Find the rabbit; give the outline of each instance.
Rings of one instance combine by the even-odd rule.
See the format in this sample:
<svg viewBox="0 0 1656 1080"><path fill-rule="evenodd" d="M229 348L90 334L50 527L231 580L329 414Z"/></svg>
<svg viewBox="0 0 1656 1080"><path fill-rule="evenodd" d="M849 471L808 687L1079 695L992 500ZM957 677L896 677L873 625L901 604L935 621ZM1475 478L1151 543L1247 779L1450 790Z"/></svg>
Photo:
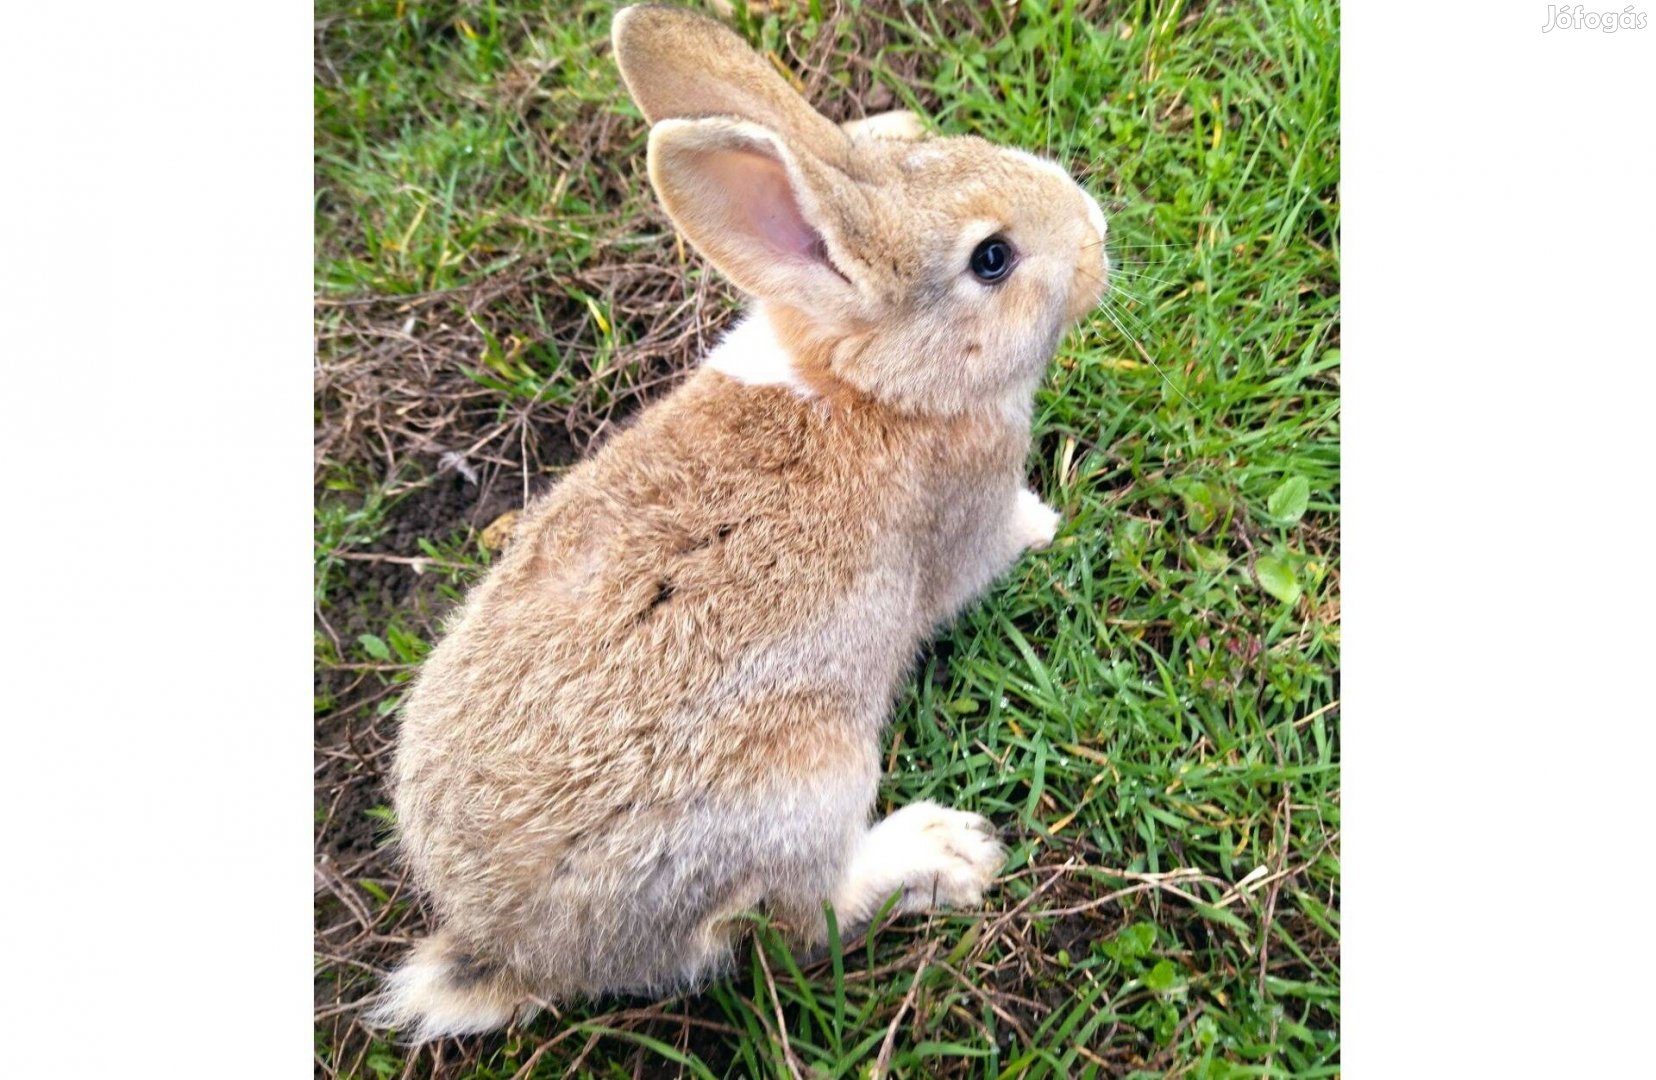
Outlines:
<svg viewBox="0 0 1656 1080"><path fill-rule="evenodd" d="M886 114L839 126L814 110L781 74L716 19L648 4L616 13L611 44L625 85L648 122L647 175L677 230L753 304L689 377L525 510L514 540L450 622L403 704L392 781L401 852L439 925L386 981L368 1020L417 1041L500 1028L545 1002L694 990L729 967L745 914L762 909L805 952L827 942L825 902L845 929L866 925L895 894L897 912L980 905L1006 853L985 818L922 800L873 824L882 729L924 643L1023 554L1050 544L1060 517L1024 484L1034 393L1066 327L1100 301L1109 270L1101 207L1056 164L973 137L928 137L913 113Z"/></svg>

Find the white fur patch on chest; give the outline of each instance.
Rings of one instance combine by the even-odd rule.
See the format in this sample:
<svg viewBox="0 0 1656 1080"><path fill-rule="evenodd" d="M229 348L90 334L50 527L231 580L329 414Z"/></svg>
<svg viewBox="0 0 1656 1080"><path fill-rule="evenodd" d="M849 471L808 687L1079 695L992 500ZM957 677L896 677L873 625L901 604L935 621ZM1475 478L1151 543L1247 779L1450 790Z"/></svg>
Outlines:
<svg viewBox="0 0 1656 1080"><path fill-rule="evenodd" d="M793 361L762 310L755 309L741 318L704 360L705 365L745 384L786 386L802 397L811 398L816 394L800 377Z"/></svg>

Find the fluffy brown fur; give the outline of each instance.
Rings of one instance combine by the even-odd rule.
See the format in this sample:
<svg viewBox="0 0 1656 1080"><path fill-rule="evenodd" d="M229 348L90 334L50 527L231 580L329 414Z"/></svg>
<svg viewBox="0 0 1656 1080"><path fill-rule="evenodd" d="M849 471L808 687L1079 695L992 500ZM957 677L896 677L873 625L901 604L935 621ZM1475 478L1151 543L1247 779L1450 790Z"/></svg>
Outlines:
<svg viewBox="0 0 1656 1080"><path fill-rule="evenodd" d="M1055 168L974 139L920 140L916 118L900 113L842 131L817 114L726 28L677 9L633 8L618 14L613 35L625 80L651 122L651 180L687 238L759 300L754 325L721 348L777 374L773 380L735 377L712 361L526 511L513 546L471 595L428 660L404 708L394 781L402 848L442 927L389 982L375 1018L420 1038L502 1026L525 999L661 990L702 981L729 959L735 918L761 905L805 943L821 941L824 900L851 926L899 891L903 909L978 901L1002 857L983 819L921 802L870 828L881 728L919 645L1030 547L1049 541L1056 518L1022 484L1030 396L1067 320L1096 301L1105 271L1097 207ZM989 288L962 272L986 229L1012 239L1020 258L1008 280Z"/></svg>

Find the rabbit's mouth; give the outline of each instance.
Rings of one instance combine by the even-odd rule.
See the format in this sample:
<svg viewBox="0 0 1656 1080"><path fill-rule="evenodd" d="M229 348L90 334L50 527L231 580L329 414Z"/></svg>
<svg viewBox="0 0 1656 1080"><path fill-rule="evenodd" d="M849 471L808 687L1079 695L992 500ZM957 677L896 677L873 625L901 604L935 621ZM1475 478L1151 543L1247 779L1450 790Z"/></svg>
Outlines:
<svg viewBox="0 0 1656 1080"><path fill-rule="evenodd" d="M1083 243L1077 253L1071 282L1066 314L1069 320L1078 320L1103 301L1108 290L1111 269L1104 235L1100 233L1097 239Z"/></svg>

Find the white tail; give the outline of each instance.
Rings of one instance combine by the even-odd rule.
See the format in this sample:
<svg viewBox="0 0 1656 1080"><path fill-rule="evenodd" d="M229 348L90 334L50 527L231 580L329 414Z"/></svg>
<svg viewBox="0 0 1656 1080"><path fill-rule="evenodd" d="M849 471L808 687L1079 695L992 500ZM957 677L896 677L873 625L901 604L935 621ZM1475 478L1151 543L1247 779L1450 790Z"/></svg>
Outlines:
<svg viewBox="0 0 1656 1080"><path fill-rule="evenodd" d="M505 1027L518 1012L525 995L519 983L502 970L481 964L463 952L446 933L442 932L417 944L403 964L391 975L363 1019L371 1027L392 1029L410 1042L423 1042L444 1037L482 1032Z"/></svg>

